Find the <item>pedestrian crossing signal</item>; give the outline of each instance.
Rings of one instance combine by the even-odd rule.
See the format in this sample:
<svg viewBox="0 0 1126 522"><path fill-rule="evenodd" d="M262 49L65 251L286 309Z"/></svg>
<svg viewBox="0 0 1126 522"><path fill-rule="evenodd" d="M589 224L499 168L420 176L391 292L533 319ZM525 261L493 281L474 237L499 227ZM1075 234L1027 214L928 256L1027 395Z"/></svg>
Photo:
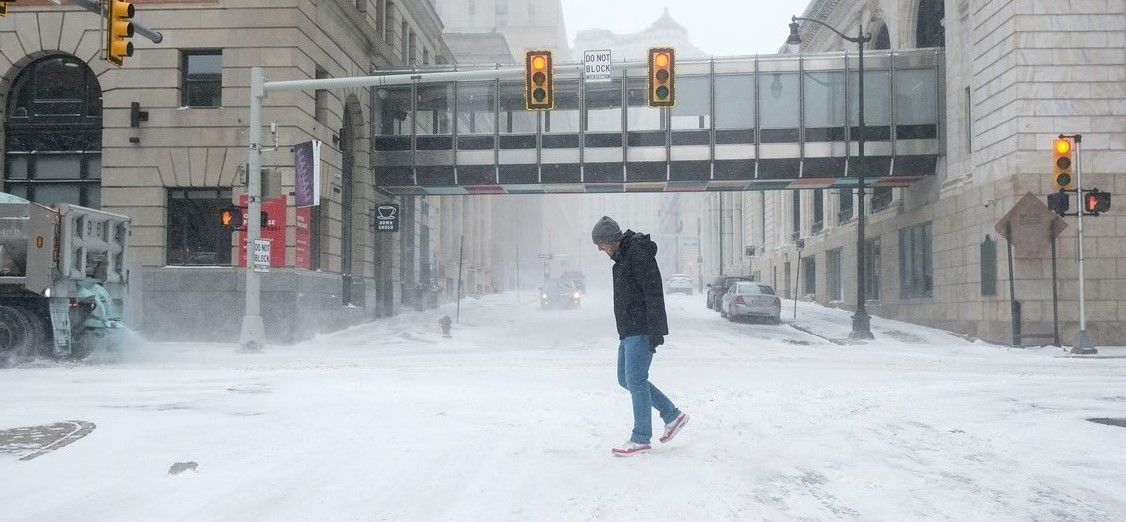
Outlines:
<svg viewBox="0 0 1126 522"><path fill-rule="evenodd" d="M220 225L227 230L232 230L240 228L243 226L243 212L241 207L226 207L220 210Z"/></svg>
<svg viewBox="0 0 1126 522"><path fill-rule="evenodd" d="M527 110L550 110L554 108L552 55L551 51L527 51L526 56L526 76L525 80L526 88L525 96Z"/></svg>
<svg viewBox="0 0 1126 522"><path fill-rule="evenodd" d="M648 94L647 99L649 107L672 107L675 103L675 50L671 48L654 48L649 50L648 69Z"/></svg>
<svg viewBox="0 0 1126 522"><path fill-rule="evenodd" d="M1098 189L1094 189L1084 192L1083 204L1084 210L1087 215L1096 216L1102 213L1109 211L1111 202L1110 193L1102 191Z"/></svg>

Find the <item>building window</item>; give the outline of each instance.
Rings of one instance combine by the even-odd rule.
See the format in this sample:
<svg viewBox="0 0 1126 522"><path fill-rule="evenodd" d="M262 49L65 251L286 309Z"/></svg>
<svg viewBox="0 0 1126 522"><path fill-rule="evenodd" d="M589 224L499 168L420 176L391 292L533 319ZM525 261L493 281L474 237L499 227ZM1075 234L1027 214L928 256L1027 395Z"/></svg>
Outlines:
<svg viewBox="0 0 1126 522"><path fill-rule="evenodd" d="M813 256L802 259L801 271L803 271L802 278L804 282L803 289L803 294L806 296L816 296L816 264L814 255Z"/></svg>
<svg viewBox="0 0 1126 522"><path fill-rule="evenodd" d="M970 87L964 87L964 102L965 106L964 110L965 126L965 136L966 154L969 155L972 151L972 135L973 124L971 92Z"/></svg>
<svg viewBox="0 0 1126 522"><path fill-rule="evenodd" d="M495 27L502 28L507 26L508 18L508 0L495 0Z"/></svg>
<svg viewBox="0 0 1126 522"><path fill-rule="evenodd" d="M880 240L877 238L866 241L865 272L865 300L880 300L880 285L881 253Z"/></svg>
<svg viewBox="0 0 1126 522"><path fill-rule="evenodd" d="M832 301L841 301L843 298L843 289L841 255L841 249L827 251L827 279L829 299Z"/></svg>
<svg viewBox="0 0 1126 522"><path fill-rule="evenodd" d="M916 48L944 47L945 43L944 10L944 0L921 0L918 6L916 32Z"/></svg>
<svg viewBox="0 0 1126 522"><path fill-rule="evenodd" d="M886 209L891 205L893 197L892 187L877 187L872 189L871 204L872 208L872 212L877 212Z"/></svg>
<svg viewBox="0 0 1126 522"><path fill-rule="evenodd" d="M323 125L328 125L329 111L328 105L330 92L326 89L316 89L314 92L314 116L316 121ZM317 67L315 73L315 79L326 79L330 77L327 72L319 67Z"/></svg>
<svg viewBox="0 0 1126 522"><path fill-rule="evenodd" d="M410 65L414 65L418 63L417 41L417 37L415 31L410 31L408 38L408 56L407 61Z"/></svg>
<svg viewBox="0 0 1126 522"><path fill-rule="evenodd" d="M980 260L981 296L997 296L997 253L996 242L987 235L980 246Z"/></svg>
<svg viewBox="0 0 1126 522"><path fill-rule="evenodd" d="M409 48L409 38L410 32L408 23L405 20L401 22L401 39L400 43L401 59L404 64L410 63L410 58L408 54Z"/></svg>
<svg viewBox="0 0 1126 522"><path fill-rule="evenodd" d="M813 233L817 233L824 229L824 213L823 209L824 199L824 190L815 190L813 193L814 198L813 203L814 221L812 225L813 229L812 228Z"/></svg>
<svg viewBox="0 0 1126 522"><path fill-rule="evenodd" d="M933 296L931 223L928 222L900 230L900 243L901 297L928 297Z"/></svg>
<svg viewBox="0 0 1126 522"><path fill-rule="evenodd" d="M191 51L182 51L181 60L181 105L189 107L218 107L222 105L222 50L193 50Z"/></svg>
<svg viewBox="0 0 1126 522"><path fill-rule="evenodd" d="M842 224L847 222L853 218L854 212L853 189L840 189L839 194L839 199L838 224Z"/></svg>
<svg viewBox="0 0 1126 522"><path fill-rule="evenodd" d="M232 236L233 232L222 227L219 221L219 214L222 208L232 206L232 193L231 189L176 188L168 189L167 208L168 223L167 230L167 264L177 266L231 266Z"/></svg>
<svg viewBox="0 0 1126 522"><path fill-rule="evenodd" d="M800 191L794 190L792 193L792 210L791 237L795 240L800 237L801 217L801 206Z"/></svg>
<svg viewBox="0 0 1126 522"><path fill-rule="evenodd" d="M66 203L100 209L101 154L102 146L102 92L96 76L85 63L75 57L54 55L46 57L27 65L12 82L6 101L4 191L43 205Z"/></svg>
<svg viewBox="0 0 1126 522"><path fill-rule="evenodd" d="M386 3L383 19L384 19L383 33L385 42L389 45L393 44L394 40L394 32L395 26L394 13L395 9L393 1L388 0Z"/></svg>

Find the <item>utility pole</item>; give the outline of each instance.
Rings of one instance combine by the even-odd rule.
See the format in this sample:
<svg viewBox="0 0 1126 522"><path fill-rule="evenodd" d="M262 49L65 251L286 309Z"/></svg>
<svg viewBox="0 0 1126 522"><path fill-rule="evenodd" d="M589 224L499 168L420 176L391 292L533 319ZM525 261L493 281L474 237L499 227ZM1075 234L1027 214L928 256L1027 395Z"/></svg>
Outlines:
<svg viewBox="0 0 1126 522"><path fill-rule="evenodd" d="M1084 235L1084 222L1083 218L1086 211L1082 203L1083 185L1081 158L1081 150L1082 134L1068 135L1061 134L1059 138L1073 138L1075 145L1075 166L1077 194L1081 202L1077 217L1078 281L1080 329L1073 345L1071 353L1088 355L1098 353L1086 327L1085 306L1085 298L1084 245L1083 241Z"/></svg>

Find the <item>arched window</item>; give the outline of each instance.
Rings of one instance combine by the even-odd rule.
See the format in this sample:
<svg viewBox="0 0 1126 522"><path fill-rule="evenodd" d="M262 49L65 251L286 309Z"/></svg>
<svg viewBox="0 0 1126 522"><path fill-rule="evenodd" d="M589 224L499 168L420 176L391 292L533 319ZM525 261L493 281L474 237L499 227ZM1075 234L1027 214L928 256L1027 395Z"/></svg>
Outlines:
<svg viewBox="0 0 1126 522"><path fill-rule="evenodd" d="M886 25L883 25L877 33L872 43L870 44L872 49L879 50L891 49L890 37L888 29Z"/></svg>
<svg viewBox="0 0 1126 522"><path fill-rule="evenodd" d="M944 47L945 43L944 12L944 0L920 0L917 16L916 37L916 48Z"/></svg>
<svg viewBox="0 0 1126 522"><path fill-rule="evenodd" d="M95 208L100 208L102 109L102 91L93 71L82 61L70 55L51 55L28 64L14 80L8 94L6 130L6 146L4 191L47 205L63 202Z"/></svg>

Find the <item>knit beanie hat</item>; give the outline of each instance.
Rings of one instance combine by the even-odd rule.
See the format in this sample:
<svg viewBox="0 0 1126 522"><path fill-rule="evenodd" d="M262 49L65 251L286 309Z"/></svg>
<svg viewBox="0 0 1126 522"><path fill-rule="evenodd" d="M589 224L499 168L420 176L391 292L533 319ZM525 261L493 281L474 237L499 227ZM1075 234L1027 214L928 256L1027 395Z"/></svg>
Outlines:
<svg viewBox="0 0 1126 522"><path fill-rule="evenodd" d="M617 222L607 216L603 216L596 224L592 231L592 239L595 244L613 243L621 240L622 236L622 232Z"/></svg>

